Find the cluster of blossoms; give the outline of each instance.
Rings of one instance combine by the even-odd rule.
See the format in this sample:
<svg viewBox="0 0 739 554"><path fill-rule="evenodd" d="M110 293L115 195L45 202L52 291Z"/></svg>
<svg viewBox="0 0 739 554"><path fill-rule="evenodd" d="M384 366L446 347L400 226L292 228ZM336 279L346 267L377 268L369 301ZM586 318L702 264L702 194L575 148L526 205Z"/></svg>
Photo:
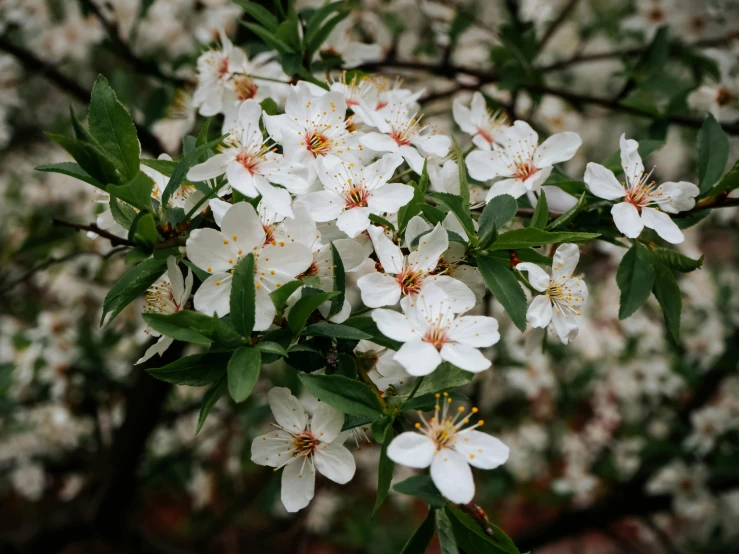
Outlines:
<svg viewBox="0 0 739 554"><path fill-rule="evenodd" d="M670 130L667 149L655 155L663 181L653 181L636 140L620 135L620 164L588 162L611 147L622 130L604 137L602 118L587 118L548 94L538 104L524 95L514 113L525 114L529 123L488 107L511 97L489 84L470 96L455 94L448 109L458 129L420 110L428 93L443 92L436 77L416 87L359 72L319 75L309 82L286 75L277 52L267 50L252 56L229 40L242 8L224 1L156 0L140 13L138 1L100 2L103 16L117 21L121 36L136 54L161 53L163 70L198 85L192 92L179 91L175 110L151 129L173 155L199 116L222 119L225 139L188 171L181 185L162 203L173 168L183 160L165 155L140 169L151 181L155 220L163 224L174 210L186 213L187 224L157 227L182 240L166 254L166 270L150 285L142 300L109 326L126 337L104 361L115 387L130 377L129 350L146 350L131 358L149 367L171 350L176 338L140 320L139 313L168 317L191 311L231 324L237 267L250 255L254 264L255 301L252 346L279 336L307 291L331 293L345 286L344 302L322 301L307 323L328 329L361 317L380 330L371 340L324 342L326 366L305 368L290 360L264 364L271 377L287 366L320 377L345 371L335 357L348 356L389 413L418 396L428 398L415 431L400 432L385 446L388 459L413 471L427 469L438 492L455 504L475 501L473 470L493 470L533 490L545 485L564 501L587 507L613 482L627 482L642 468L651 444L674 441L685 453L651 477L644 493L673 496L675 514L708 532L723 512L737 513L737 497L717 493L710 466L727 458L738 415L735 379L728 379L710 401L681 422L679 408L694 382L723 354L727 329L738 322L736 300L722 292L737 287L733 273L694 272L682 277L684 355L678 360L655 315L657 302L621 322L614 268L623 261L623 244L648 244L656 236L693 258L701 256L700 233L684 229L679 214L694 209L700 188L684 179L688 147ZM307 509L307 526L317 533L341 504L332 488L316 487L315 472L342 486L374 474L377 458L352 447L367 439L370 425L303 390L299 397L259 379L253 398L266 398L277 426L260 436L222 400L204 423L191 408L210 395L183 385L173 388L171 409L149 439L147 462L191 452L189 491L194 511L208 507L224 474L237 483L251 441L251 462L282 471L281 505L290 512ZM0 450L0 466L15 491L33 501L54 488L65 501L78 494L86 479L75 472L58 479L45 472L43 460L94 442L91 419L73 413L91 387L71 366L85 356L87 334L74 324L83 317L79 305L99 305L109 284L84 291L79 275L99 273L98 258L108 254L104 236L95 242L100 255L53 282L34 277L35 284L58 293L33 324L3 313L0 367L14 367L9 396L17 405L39 400L25 415L0 419L2 432L17 424L36 432L8 433ZM484 209L496 210L514 197L522 207L547 202L553 215L569 211L584 192L591 212L605 208L604 237L582 256L599 260L585 282L578 272L581 251L575 238L529 250L519 261L516 247L499 251L507 272L526 287L521 319L514 328L502 293L492 300L475 256L489 254L481 244ZM439 49L448 46L456 12L441 3L425 2L415 11L402 1L379 7L369 2L337 26L320 49L323 55L341 55L344 69L381 59L384 51L414 61L430 40ZM83 16L73 3L29 45L40 57L65 63L86 62L105 32L95 16ZM707 51L721 70L688 96L687 105L728 122L737 117L736 56ZM127 241L133 236L107 204L121 204L109 194L81 194L67 200L76 218L97 221L97 228ZM485 6L451 53L450 61L469 67L495 42L485 27L496 7ZM447 377L450 367L477 374L468 391L475 393L471 414L452 403L461 397L445 392L421 395L423 384ZM675 24L671 1L639 3L632 27L652 38L659 22ZM4 120L22 101L16 93L17 64L0 56L0 145ZM9 2L7 21L29 35L48 16L42 2ZM416 209L419 180L429 176L429 192L462 196L470 223L431 194L430 211ZM116 394L100 396L103 444L127 414ZM518 14L540 30L553 19L551 7L526 1ZM24 194L41 205L70 184L25 190ZM576 194L559 187L564 163L583 185ZM196 41L217 43L188 68L173 60L199 51ZM500 440L484 432L478 412L508 414L506 423L488 416ZM381 23L408 12L406 25L391 38ZM595 71L576 80L600 92L607 82ZM295 281L302 282L279 308L274 294ZM310 351L299 333L287 347L290 354ZM453 147L452 131L473 146L465 155ZM496 234L527 229L506 220ZM338 284L336 255L340 258L347 283ZM732 209L709 220L731 224ZM15 185L6 177L1 190L10 197ZM25 236L11 236L11 248L20 247ZM205 355L200 342L185 354ZM545 329L567 349L544 338ZM73 282L77 294L60 297ZM540 144L541 128L553 132ZM633 127L627 136L646 135ZM476 182L462 185L465 173Z"/></svg>

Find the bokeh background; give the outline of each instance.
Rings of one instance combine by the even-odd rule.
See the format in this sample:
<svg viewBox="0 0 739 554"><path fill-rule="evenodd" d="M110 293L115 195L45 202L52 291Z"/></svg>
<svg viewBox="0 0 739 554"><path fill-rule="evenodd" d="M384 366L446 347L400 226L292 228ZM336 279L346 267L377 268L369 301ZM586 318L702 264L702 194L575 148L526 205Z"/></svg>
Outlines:
<svg viewBox="0 0 739 554"><path fill-rule="evenodd" d="M269 424L264 389L239 406L222 397L199 434L194 434L203 389L166 385L133 365L149 344L138 305L132 305L108 327L99 327L102 298L125 269L125 249L56 221L106 226L101 200L91 187L60 175L34 171L35 166L69 159L42 131L69 133L69 108L82 118L96 74L104 74L137 121L144 155L178 154L183 134L196 133L203 120L190 105L198 53L212 46L221 28L252 56L266 48L239 23L244 10L231 0L0 0L0 552L258 553L397 553L425 515L425 502L395 493L372 520L379 446L356 444L357 476L343 488L320 478L313 503L299 514L287 515L279 501L279 476L249 461L250 441ZM670 342L655 299L630 318L619 322L615 271L625 250L601 241L586 248L580 265L591 292L578 339L567 348L503 323L501 342L488 352L494 368L477 376L464 392L482 412L490 430L511 447L511 458L501 470L476 473L478 503L523 549L543 554L724 553L739 551L739 295L737 207L718 210L687 230L680 252L704 260L703 268L682 277L683 307L681 343ZM341 56L346 65L381 74L419 91L426 119L468 146L451 116L451 102L480 88L511 117L525 119L543 132L577 131L585 143L566 171L580 180L586 161L600 161L617 149L619 135L665 143L648 160L661 180L695 180L696 127L632 113L667 106L697 120L707 109L725 123L739 120L739 8L734 1L624 0L351 1L354 11L328 38L323 56ZM535 77L528 88L490 77L506 64L512 48L502 28L513 21L515 33L534 32L540 48L526 68ZM644 68L639 55L665 25L671 39L661 64ZM297 388L293 374L276 365L267 372L272 383ZM175 344L157 364L182 356L184 348ZM593 98L616 98L633 111L597 102ZM732 136L730 162L739 156L739 141ZM408 477L412 471L397 466L394 481ZM493 301L484 308L492 315L503 313ZM300 9L323 3L298 0Z"/></svg>

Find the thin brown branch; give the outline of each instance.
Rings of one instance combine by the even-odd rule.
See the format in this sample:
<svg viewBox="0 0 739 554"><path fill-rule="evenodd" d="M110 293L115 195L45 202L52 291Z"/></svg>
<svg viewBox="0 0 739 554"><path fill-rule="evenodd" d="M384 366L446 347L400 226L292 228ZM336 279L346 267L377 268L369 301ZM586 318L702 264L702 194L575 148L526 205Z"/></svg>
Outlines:
<svg viewBox="0 0 739 554"><path fill-rule="evenodd" d="M55 265L61 264L75 258L89 255L101 257L103 259L108 259L116 254L126 250L129 246L121 246L106 253L102 253L97 251L79 251L70 253L60 257L53 257L33 267L28 270L18 278L10 282L0 289L0 295L10 290L31 278L34 274L47 269Z"/></svg>
<svg viewBox="0 0 739 554"><path fill-rule="evenodd" d="M556 33L572 12L577 6L579 0L569 0L568 4L564 7L558 16L547 29L541 39L538 45L538 50L540 53Z"/></svg>
<svg viewBox="0 0 739 554"><path fill-rule="evenodd" d="M100 228L94 223L87 225L79 224L54 218L51 223L55 226L65 227L83 231L92 232L110 241L112 246L127 246L132 247L136 245L133 242L125 238L120 237Z"/></svg>
<svg viewBox="0 0 739 554"><path fill-rule="evenodd" d="M12 55L19 60L27 71L38 74L51 82L68 95L86 106L90 100L90 91L59 71L52 65L41 59L31 52L14 44L4 36L0 36L0 49ZM138 137L143 149L156 156L165 152L159 140L143 126L136 124Z"/></svg>

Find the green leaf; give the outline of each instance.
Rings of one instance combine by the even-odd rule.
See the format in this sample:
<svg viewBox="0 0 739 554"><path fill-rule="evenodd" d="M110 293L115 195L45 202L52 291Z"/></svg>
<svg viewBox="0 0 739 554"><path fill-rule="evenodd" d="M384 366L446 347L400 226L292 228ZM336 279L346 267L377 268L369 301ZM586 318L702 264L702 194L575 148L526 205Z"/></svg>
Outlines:
<svg viewBox="0 0 739 554"><path fill-rule="evenodd" d="M171 160L149 159L140 159L140 164L151 168L166 176L171 176L177 168L179 164L177 161Z"/></svg>
<svg viewBox="0 0 739 554"><path fill-rule="evenodd" d="M151 211L151 196L154 186L153 180L143 172L139 171L131 180L124 184L120 185L109 184L105 189L108 193L143 211Z"/></svg>
<svg viewBox="0 0 739 554"><path fill-rule="evenodd" d="M276 31L278 24L278 20L271 12L261 5L256 2L249 0L233 0L243 8L245 12L251 16L265 28L272 32Z"/></svg>
<svg viewBox="0 0 739 554"><path fill-rule="evenodd" d="M443 362L437 369L430 374L425 376L423 381L416 392L417 397L460 387L469 383L474 378L474 373L463 370L447 362Z"/></svg>
<svg viewBox="0 0 739 554"><path fill-rule="evenodd" d="M357 365L353 356L341 352L338 356L337 373L351 379L356 379L358 374L357 373Z"/></svg>
<svg viewBox="0 0 739 554"><path fill-rule="evenodd" d="M515 325L523 332L527 324L526 320L527 304L525 294L513 272L508 265L494 258L487 256L475 256L478 267L487 287L504 308Z"/></svg>
<svg viewBox="0 0 739 554"><path fill-rule="evenodd" d="M662 308L667 327L675 343L679 343L680 319L682 302L681 293L676 278L672 269L663 263L659 262L655 266L655 275L653 291Z"/></svg>
<svg viewBox="0 0 739 554"><path fill-rule="evenodd" d="M571 232L551 232L529 227L530 228L517 229L500 234L492 246L489 247L490 250L513 250L550 244L572 242L582 242L594 239L601 235L597 233Z"/></svg>
<svg viewBox="0 0 739 554"><path fill-rule="evenodd" d="M447 193L432 193L430 196L439 203L448 208L457 218L468 236L468 240L472 241L475 237L474 223L469 213L469 202L465 203L463 197Z"/></svg>
<svg viewBox="0 0 739 554"><path fill-rule="evenodd" d="M128 205L120 202L115 197L111 197L109 203L111 213L115 221L123 227L128 230L130 229L137 215L136 211Z"/></svg>
<svg viewBox="0 0 739 554"><path fill-rule="evenodd" d="M344 321L341 325L353 327L372 336L371 340L377 344L393 350L398 350L403 344L387 337L380 332L372 318L367 316L353 316Z"/></svg>
<svg viewBox="0 0 739 554"><path fill-rule="evenodd" d="M225 134L213 140L199 146L184 156L171 176L162 194L162 206L166 207L172 194L180 187L188 172L199 160L201 156L224 140L229 134Z"/></svg>
<svg viewBox="0 0 739 554"><path fill-rule="evenodd" d="M729 141L728 137L712 114L708 113L700 130L697 137L698 159L698 166L697 171L699 179L699 185L701 193L708 191L719 179L723 173L728 160L729 150Z"/></svg>
<svg viewBox="0 0 739 554"><path fill-rule="evenodd" d="M440 493L434 484L430 476L426 474L420 474L408 478L394 485L392 489L401 494L421 498L427 502L431 507L436 508L444 507L448 502Z"/></svg>
<svg viewBox="0 0 739 554"><path fill-rule="evenodd" d="M331 318L340 312L343 307L345 299L345 273L342 259L338 251L332 242L331 244L332 258L334 265L333 271L334 285L334 290L340 293L331 300L331 306L328 317Z"/></svg>
<svg viewBox="0 0 739 554"><path fill-rule="evenodd" d="M118 100L115 93L104 76L99 75L92 89L91 100L88 116L90 132L104 151L117 161L117 166L126 180L133 179L139 172L139 161L140 149L135 125L131 116Z"/></svg>
<svg viewBox="0 0 739 554"><path fill-rule="evenodd" d="M586 204L586 194L582 192L576 204L555 220L545 227L547 231L552 231L567 226L583 208Z"/></svg>
<svg viewBox="0 0 739 554"><path fill-rule="evenodd" d="M245 401L252 392L255 386L259 376L261 365L261 353L259 349L248 347L242 347L235 351L229 360L227 368L228 381L228 390L231 397L235 402L239 403Z"/></svg>
<svg viewBox="0 0 739 554"><path fill-rule="evenodd" d="M433 510L430 510L426 518L419 528L417 529L404 546L400 554L425 554L434 534L435 528L435 520Z"/></svg>
<svg viewBox="0 0 739 554"><path fill-rule="evenodd" d="M651 247L651 253L656 256L659 261L665 264L674 270L684 273L688 273L702 268L704 257L702 256L697 260L691 258L671 249L660 247Z"/></svg>
<svg viewBox="0 0 739 554"><path fill-rule="evenodd" d="M299 288L305 284L303 281L295 280L282 285L270 293L270 297L277 311L281 311L284 307L289 297Z"/></svg>
<svg viewBox="0 0 739 554"><path fill-rule="evenodd" d="M737 161L728 173L727 172L719 182L712 188L707 196L715 197L723 193L728 193L738 188L739 188L739 161Z"/></svg>
<svg viewBox="0 0 739 554"><path fill-rule="evenodd" d="M136 218L136 226L132 238L133 242L147 252L152 252L154 247L158 241L159 237L153 215L147 212L141 212L139 217Z"/></svg>
<svg viewBox="0 0 739 554"><path fill-rule="evenodd" d="M272 341L262 341L254 346L263 353L276 354L280 356L287 357L288 353L286 349L280 344L276 342Z"/></svg>
<svg viewBox="0 0 739 554"><path fill-rule="evenodd" d="M376 419L382 416L382 407L377 397L369 387L363 383L340 375L317 375L301 373L299 378L308 391L318 398L344 413Z"/></svg>
<svg viewBox="0 0 739 554"><path fill-rule="evenodd" d="M486 205L481 214L479 220L479 233L481 246L491 243L495 233L501 229L515 217L518 207L516 199L509 195L501 195L495 197Z"/></svg>
<svg viewBox="0 0 739 554"><path fill-rule="evenodd" d="M88 129L86 129L78 119L70 103L69 109L70 113L70 117L72 124L75 136L78 140L99 146L99 145Z"/></svg>
<svg viewBox="0 0 739 554"><path fill-rule="evenodd" d="M543 189L540 193L532 219L530 223L530 228L544 229L547 227L549 215L548 204Z"/></svg>
<svg viewBox="0 0 739 554"><path fill-rule="evenodd" d="M242 21L241 24L256 35L265 42L268 46L282 54L290 53L293 52L292 47L276 36L276 29L273 31L268 30L256 24Z"/></svg>
<svg viewBox="0 0 739 554"><path fill-rule="evenodd" d="M81 141L77 139L51 133L45 133L47 137L54 141L67 151L79 165L82 170L92 177L95 181L101 185L102 190L107 190L103 184L112 183L118 183L122 182L121 175L117 169L115 164L111 158L97 146ZM50 166L41 166L48 169ZM65 169L69 169L68 165ZM90 183L97 187L94 183Z"/></svg>
<svg viewBox="0 0 739 554"><path fill-rule="evenodd" d="M456 162L458 169L458 175L460 191L459 194L462 200L462 204L467 214L469 214L470 199L470 189L467 175L466 166L463 153L455 139L452 136L453 148L453 157ZM470 235L470 240L473 240Z"/></svg>
<svg viewBox="0 0 739 554"><path fill-rule="evenodd" d="M238 333L245 337L251 336L255 321L255 310L256 294L254 280L254 256L250 253L239 262L233 274L232 288L230 299L230 309L231 323Z"/></svg>
<svg viewBox="0 0 739 554"><path fill-rule="evenodd" d="M226 391L227 387L227 377L225 373L212 384L206 392L203 397L196 430L196 434L199 433L208 415L216 403Z"/></svg>
<svg viewBox="0 0 739 554"><path fill-rule="evenodd" d="M328 322L320 322L306 327L305 334L308 336L322 336L340 339L355 340L368 340L373 339L371 335L353 327L340 324L335 324Z"/></svg>
<svg viewBox="0 0 739 554"><path fill-rule="evenodd" d="M299 334L302 330L312 312L318 308L318 306L340 294L337 290L330 292L319 292L301 297L291 309L288 315L288 325L295 335Z"/></svg>
<svg viewBox="0 0 739 554"><path fill-rule="evenodd" d="M435 510L436 526L441 550L441 554L459 554L459 550L454 536L452 523L444 510L440 509Z"/></svg>
<svg viewBox="0 0 739 554"><path fill-rule="evenodd" d="M35 170L43 172L57 173L69 176L78 179L104 191L107 187L102 183L93 177L77 163L73 162L59 162L61 163L46 164L40 165L35 167Z"/></svg>
<svg viewBox="0 0 739 554"><path fill-rule="evenodd" d="M386 219L378 215L370 213L369 216L369 220L377 225L387 228L390 231L395 232L395 228L393 224Z"/></svg>
<svg viewBox="0 0 739 554"><path fill-rule="evenodd" d="M433 225L443 222L446 216L445 212L433 206L424 203L421 207L421 211L428 221Z"/></svg>
<svg viewBox="0 0 739 554"><path fill-rule="evenodd" d="M417 185L415 181L412 181L407 184L413 187L414 195L410 201L398 211L398 232L403 234L410 220L417 215L421 213L422 207L425 201L425 196L419 185ZM424 161L424 169L426 163Z"/></svg>
<svg viewBox="0 0 739 554"><path fill-rule="evenodd" d="M390 487L393 475L394 467L394 463L387 455L387 448L393 437L392 420L390 424L386 426L383 439L378 469L378 478L377 493L372 515L372 519L387 497Z"/></svg>
<svg viewBox="0 0 739 554"><path fill-rule="evenodd" d="M493 533L492 537L486 534L478 523L469 515L451 506L443 508L451 521L454 534L458 547L467 552L473 552L477 554L498 554L502 553L511 554L521 554L513 542L504 532L494 525L487 523Z"/></svg>
<svg viewBox="0 0 739 554"><path fill-rule="evenodd" d="M433 410L438 400L435 394L428 393L430 394L417 395L407 401L402 405L401 410L402 411L416 410L427 411ZM447 392L449 398L461 402L469 402L469 398L461 392L452 390L452 391Z"/></svg>
<svg viewBox="0 0 739 554"><path fill-rule="evenodd" d="M322 45L339 23L345 19L351 13L350 10L343 10L332 17L313 34L306 33L306 38L305 42L306 46L306 57L312 58L315 53L318 52Z"/></svg>
<svg viewBox="0 0 739 554"><path fill-rule="evenodd" d="M456 232L447 230L448 242L456 242L463 245L467 246L467 241ZM423 237L431 233L434 229L430 229L425 231L414 237L409 246L412 248L416 248Z"/></svg>
<svg viewBox="0 0 739 554"><path fill-rule="evenodd" d="M207 344L214 342L225 348L234 348L244 343L244 339L233 330L234 329L217 317L210 316L190 310L184 310L171 314L146 313L142 316L150 327L162 334L181 341L197 344Z"/></svg>
<svg viewBox="0 0 739 554"><path fill-rule="evenodd" d="M208 353L188 356L159 368L151 368L146 370L148 374L155 378L168 383L189 386L202 386L210 384L218 380L221 376L225 376L227 366L231 353Z"/></svg>
<svg viewBox="0 0 739 554"><path fill-rule="evenodd" d="M125 273L121 278L109 291L104 299L101 323L105 321L106 315L110 315L108 322L112 321L127 305L138 298L166 271L167 265L166 259L149 258Z"/></svg>
<svg viewBox="0 0 739 554"><path fill-rule="evenodd" d="M619 312L619 319L623 320L629 317L645 303L651 293L654 280L654 271L650 262L649 253L644 245L638 242L624 255L617 271L616 280L621 293Z"/></svg>

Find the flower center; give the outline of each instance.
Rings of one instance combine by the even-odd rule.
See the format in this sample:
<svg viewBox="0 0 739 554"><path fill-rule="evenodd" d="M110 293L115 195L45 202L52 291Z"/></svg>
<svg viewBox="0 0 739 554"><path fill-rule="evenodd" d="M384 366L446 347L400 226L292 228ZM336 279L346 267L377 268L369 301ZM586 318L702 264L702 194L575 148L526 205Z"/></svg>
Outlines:
<svg viewBox="0 0 739 554"><path fill-rule="evenodd" d="M310 432L304 431L293 436L293 444L295 448L294 454L297 456L310 456L317 449L319 442Z"/></svg>
<svg viewBox="0 0 739 554"><path fill-rule="evenodd" d="M663 9L659 7L655 7L647 12L647 18L654 22L658 22L662 21L665 17L665 13Z"/></svg>
<svg viewBox="0 0 739 554"><path fill-rule="evenodd" d="M145 297L146 305L143 311L150 312L166 314L170 314L175 313L181 310L182 306L177 303L171 284L167 281L162 281L152 285L147 291Z"/></svg>
<svg viewBox="0 0 739 554"><path fill-rule="evenodd" d="M517 166L514 175L515 179L525 180L535 174L539 170L531 161L527 161L522 163Z"/></svg>
<svg viewBox="0 0 739 554"><path fill-rule="evenodd" d="M405 268L396 278L401 288L401 291L404 295L415 294L420 291L423 279L423 275L421 271L414 271L409 268Z"/></svg>
<svg viewBox="0 0 739 554"><path fill-rule="evenodd" d="M318 273L318 266L315 261L310 264L308 269L304 272L295 277L296 280L302 280L309 277L316 276Z"/></svg>
<svg viewBox="0 0 739 554"><path fill-rule="evenodd" d="M332 141L328 138L320 133L313 131L309 131L306 135L305 140L305 144L307 147L308 151L312 153L314 157L327 155L331 151Z"/></svg>
<svg viewBox="0 0 739 554"><path fill-rule="evenodd" d="M723 87L719 87L716 100L719 106L723 107L732 104L737 100L734 96L730 91Z"/></svg>
<svg viewBox="0 0 739 554"><path fill-rule="evenodd" d="M261 158L252 154L252 153L247 151L243 151L237 155L236 160L239 163L248 171L252 174L256 173L257 167L261 161Z"/></svg>
<svg viewBox="0 0 739 554"><path fill-rule="evenodd" d="M361 186L353 186L345 195L346 203L348 208L362 207L366 207L369 196L368 192ZM349 184L351 185L351 180L349 180Z"/></svg>
<svg viewBox="0 0 739 554"><path fill-rule="evenodd" d="M410 145L412 138L421 132L426 127L422 127L420 123L421 119L412 118L412 119L405 121L401 121L394 125L390 135L393 140L400 146Z"/></svg>
<svg viewBox="0 0 739 554"><path fill-rule="evenodd" d="M254 81L247 76L238 76L234 81L234 91L239 101L243 101L254 98L256 95L259 87Z"/></svg>
<svg viewBox="0 0 739 554"><path fill-rule="evenodd" d="M460 438L460 432L463 426L469 423L469 415L478 413L478 409L473 407L470 414L464 415L465 411L463 407L459 407L453 416L449 414L449 409L452 399L448 397L448 393L444 393L443 408L439 405L442 403L441 394L436 394L437 403L435 407L434 417L429 420L422 419L421 423L416 423L415 427L433 441L436 446L437 452L444 448L453 448L455 444ZM473 425L464 431L466 431L476 428L484 424L482 420ZM475 454L470 454L470 458L474 458Z"/></svg>
<svg viewBox="0 0 739 554"><path fill-rule="evenodd" d="M424 336L424 341L433 345L437 350L441 348L447 341L447 329L440 327L434 327L429 329Z"/></svg>

